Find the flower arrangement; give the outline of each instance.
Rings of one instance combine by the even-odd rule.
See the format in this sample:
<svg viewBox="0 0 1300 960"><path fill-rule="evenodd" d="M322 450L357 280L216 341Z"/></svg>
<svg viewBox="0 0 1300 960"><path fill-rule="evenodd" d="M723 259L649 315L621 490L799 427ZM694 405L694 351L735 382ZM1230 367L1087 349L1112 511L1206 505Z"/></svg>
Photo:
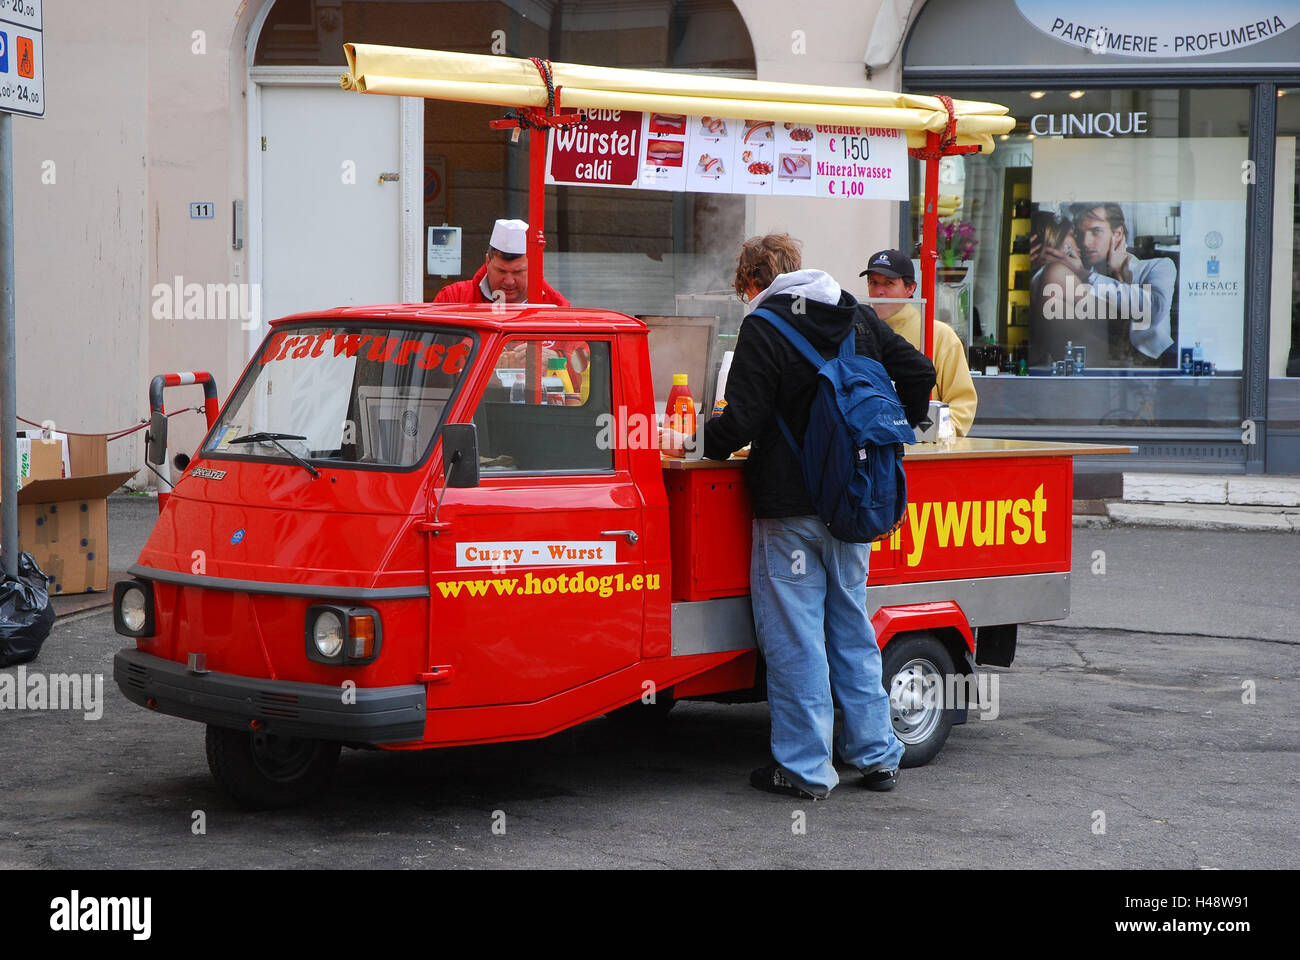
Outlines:
<svg viewBox="0 0 1300 960"><path fill-rule="evenodd" d="M958 220L954 218L940 223L938 227L937 252L944 267L952 267L960 262L972 259L978 242L974 239L975 229L970 220Z"/></svg>

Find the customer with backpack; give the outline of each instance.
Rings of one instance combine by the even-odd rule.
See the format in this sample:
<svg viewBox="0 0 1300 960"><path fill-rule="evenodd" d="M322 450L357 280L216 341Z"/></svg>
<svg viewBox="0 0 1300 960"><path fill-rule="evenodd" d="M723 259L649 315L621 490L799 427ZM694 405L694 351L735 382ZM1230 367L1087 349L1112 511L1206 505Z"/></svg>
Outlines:
<svg viewBox="0 0 1300 960"><path fill-rule="evenodd" d="M823 799L840 781L832 763L833 694L843 710L844 725L835 747L841 758L864 773L863 785L872 790L892 789L904 748L892 731L888 697L881 683L881 658L865 606L870 543L844 541L830 532L821 488L815 506L808 479L819 486L818 470L805 468L810 418L820 379L812 362L763 313L773 314L805 339L825 361L837 357L846 338L854 335L854 354L878 361L894 381L907 423L914 426L926 417L936 371L930 361L821 270L803 270L797 241L780 233L746 241L739 256L734 288L755 310L742 323L726 388L726 408L703 427L704 456L724 460L734 451L752 444L745 471L754 513L750 588L758 641L766 662L773 762L751 773L750 784L765 791L813 799ZM665 432L664 450L675 453L682 439Z"/></svg>

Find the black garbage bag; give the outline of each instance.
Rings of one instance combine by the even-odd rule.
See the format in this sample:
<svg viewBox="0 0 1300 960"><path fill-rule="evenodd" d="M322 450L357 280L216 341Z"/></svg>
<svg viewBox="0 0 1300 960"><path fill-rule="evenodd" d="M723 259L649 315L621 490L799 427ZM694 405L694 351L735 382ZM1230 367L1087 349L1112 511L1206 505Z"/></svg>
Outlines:
<svg viewBox="0 0 1300 960"><path fill-rule="evenodd" d="M47 579L30 553L22 552L18 560L18 579L11 579L0 574L0 667L24 663L36 658L54 623L55 615L49 601Z"/></svg>

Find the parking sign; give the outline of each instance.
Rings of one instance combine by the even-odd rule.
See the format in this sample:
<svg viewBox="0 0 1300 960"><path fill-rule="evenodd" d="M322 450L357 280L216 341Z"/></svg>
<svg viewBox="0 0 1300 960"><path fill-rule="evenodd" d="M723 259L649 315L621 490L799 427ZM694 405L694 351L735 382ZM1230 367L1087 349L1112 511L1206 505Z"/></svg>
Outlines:
<svg viewBox="0 0 1300 960"><path fill-rule="evenodd" d="M45 115L42 0L0 0L0 111L36 117Z"/></svg>

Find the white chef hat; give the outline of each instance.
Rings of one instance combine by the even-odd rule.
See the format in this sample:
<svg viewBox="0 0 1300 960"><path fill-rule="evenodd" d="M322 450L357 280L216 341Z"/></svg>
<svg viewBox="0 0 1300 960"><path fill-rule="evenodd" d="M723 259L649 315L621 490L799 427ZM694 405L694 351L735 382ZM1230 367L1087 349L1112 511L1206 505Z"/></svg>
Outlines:
<svg viewBox="0 0 1300 960"><path fill-rule="evenodd" d="M497 219L491 234L490 243L491 247L503 253L514 255L523 255L527 253L527 238L528 224L524 221L517 219Z"/></svg>

